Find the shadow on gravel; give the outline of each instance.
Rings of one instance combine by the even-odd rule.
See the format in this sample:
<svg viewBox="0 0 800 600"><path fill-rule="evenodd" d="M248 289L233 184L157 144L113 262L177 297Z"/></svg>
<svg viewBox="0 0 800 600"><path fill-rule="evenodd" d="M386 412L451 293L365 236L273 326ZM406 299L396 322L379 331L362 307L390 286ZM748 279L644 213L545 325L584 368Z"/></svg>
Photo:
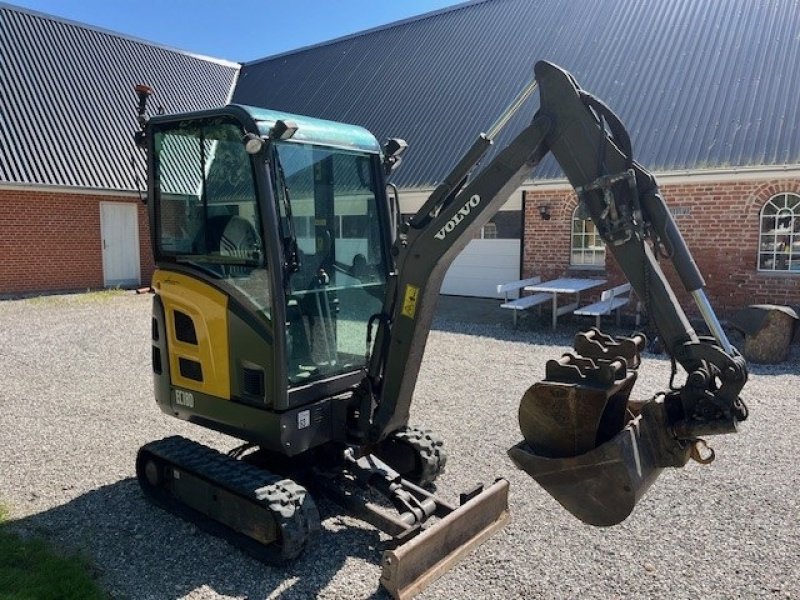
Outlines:
<svg viewBox="0 0 800 600"><path fill-rule="evenodd" d="M325 501L318 502L322 518L328 526L299 559L283 568L267 566L249 557L229 544L150 504L144 498L135 479L131 478L86 493L61 506L7 524L23 536L42 537L54 544L84 554L95 566L101 583L113 598L148 599L178 598L204 587L222 595L239 597L295 599L316 597L326 587L349 559L376 565L372 598L390 598L378 585L377 567L381 554L381 540L377 531L340 522L338 507ZM360 581L359 590L369 590L370 581Z"/></svg>
<svg viewBox="0 0 800 600"><path fill-rule="evenodd" d="M800 346L794 346L790 351L788 359L782 363L776 364L758 364L751 362L748 363L748 370L751 375L771 376L788 375L798 375L800 372Z"/></svg>

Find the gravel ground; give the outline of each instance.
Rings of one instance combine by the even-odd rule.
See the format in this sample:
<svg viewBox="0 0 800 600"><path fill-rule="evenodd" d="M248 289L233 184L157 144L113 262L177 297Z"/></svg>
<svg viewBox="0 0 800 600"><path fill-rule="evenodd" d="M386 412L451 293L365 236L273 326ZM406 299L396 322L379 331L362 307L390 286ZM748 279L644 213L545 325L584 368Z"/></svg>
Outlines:
<svg viewBox="0 0 800 600"><path fill-rule="evenodd" d="M740 434L712 439L718 458L710 468L692 464L682 470L665 472L626 522L612 529L594 529L575 520L523 473L515 470L504 452L520 438L516 424L517 401L528 386L543 376L545 360L565 351L574 328L567 321L556 335L525 325L513 332L506 314L471 325L440 316L430 338L414 406L413 422L437 430L445 438L450 456L446 473L439 480L439 492L451 499L477 482L502 476L510 479L512 522L431 587L422 598L800 598L800 459L800 378L796 348L791 361L777 367L753 367L745 397L753 415ZM92 558L104 586L117 598L386 598L378 586L381 538L375 530L320 501L324 532L309 552L286 570L271 569L145 502L133 478L135 451L145 442L178 432L218 448L231 448L236 441L162 415L152 399L150 368L150 298L125 294L58 297L0 303L0 502L8 506L19 530L45 536L57 544L84 551ZM670 366L663 358L647 356L634 396L648 396L666 385Z"/></svg>

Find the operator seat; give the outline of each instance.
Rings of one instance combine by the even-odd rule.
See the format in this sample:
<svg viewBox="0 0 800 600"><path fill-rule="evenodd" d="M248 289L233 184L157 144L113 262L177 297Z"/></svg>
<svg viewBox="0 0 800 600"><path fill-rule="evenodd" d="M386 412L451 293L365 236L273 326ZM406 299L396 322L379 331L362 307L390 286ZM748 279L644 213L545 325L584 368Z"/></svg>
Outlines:
<svg viewBox="0 0 800 600"><path fill-rule="evenodd" d="M221 218L226 220L219 236L219 251L221 255L245 258L257 258L259 253L260 240L252 224L247 220L238 216L226 216ZM211 221L221 217L213 217L208 221Z"/></svg>
<svg viewBox="0 0 800 600"><path fill-rule="evenodd" d="M207 243L206 252L212 254L218 252L220 256L229 256L252 259L258 259L260 255L260 239L253 226L248 220L236 215L217 215L209 218L206 223L205 234L201 229L195 241L195 250L199 252ZM251 272L253 267L242 265L222 265L216 272L222 277L247 277Z"/></svg>

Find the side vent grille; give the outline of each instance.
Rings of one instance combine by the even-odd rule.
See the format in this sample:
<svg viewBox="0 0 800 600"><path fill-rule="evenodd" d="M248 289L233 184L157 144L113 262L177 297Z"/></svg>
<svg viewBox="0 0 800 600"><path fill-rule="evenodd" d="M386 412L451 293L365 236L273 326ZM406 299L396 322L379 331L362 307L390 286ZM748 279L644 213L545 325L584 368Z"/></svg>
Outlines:
<svg viewBox="0 0 800 600"><path fill-rule="evenodd" d="M155 341L159 341L159 336L158 323L157 319L153 318L152 321L152 340Z"/></svg>
<svg viewBox="0 0 800 600"><path fill-rule="evenodd" d="M173 312L174 316L175 330L176 339L181 342L197 345L197 337L195 327L191 317L184 313L177 310Z"/></svg>
<svg viewBox="0 0 800 600"><path fill-rule="evenodd" d="M263 398L265 390L264 389L264 373L263 369L257 368L252 368L244 367L242 371L243 375L243 389L244 393L261 398Z"/></svg>
<svg viewBox="0 0 800 600"><path fill-rule="evenodd" d="M196 381L201 382L203 381L202 366L199 362L181 357L179 360L179 368L181 376Z"/></svg>
<svg viewBox="0 0 800 600"><path fill-rule="evenodd" d="M158 347L152 346L152 365L154 373L161 375L162 373L161 353Z"/></svg>

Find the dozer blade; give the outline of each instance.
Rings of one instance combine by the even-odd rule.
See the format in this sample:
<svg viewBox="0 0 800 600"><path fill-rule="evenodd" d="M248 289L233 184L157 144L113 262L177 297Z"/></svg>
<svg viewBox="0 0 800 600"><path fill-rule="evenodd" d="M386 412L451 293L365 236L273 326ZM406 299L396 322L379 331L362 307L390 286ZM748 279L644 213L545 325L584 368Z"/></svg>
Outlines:
<svg viewBox="0 0 800 600"><path fill-rule="evenodd" d="M448 570L475 547L505 525L509 518L508 503L508 481L499 478L493 485L468 501L414 538L392 550L383 553L381 583L394 598L402 600L413 597Z"/></svg>
<svg viewBox="0 0 800 600"><path fill-rule="evenodd" d="M582 521L595 526L613 526L626 519L665 466L684 466L689 459L690 447L672 438L667 427L662 402L652 401L644 405L641 414L632 420L616 435L592 450L570 457L551 458L540 455L524 440L507 451L514 464L531 476L567 510Z"/></svg>

